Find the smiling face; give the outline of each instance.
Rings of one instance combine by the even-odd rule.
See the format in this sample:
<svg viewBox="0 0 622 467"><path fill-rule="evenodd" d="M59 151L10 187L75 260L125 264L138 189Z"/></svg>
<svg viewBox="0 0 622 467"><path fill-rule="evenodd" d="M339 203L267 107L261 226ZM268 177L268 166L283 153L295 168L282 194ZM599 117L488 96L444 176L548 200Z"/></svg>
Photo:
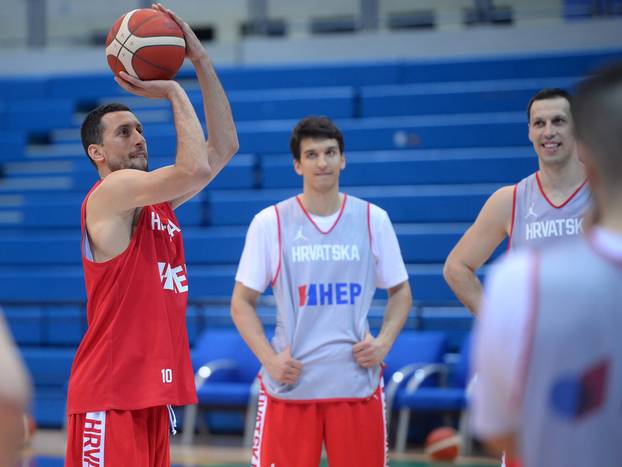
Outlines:
<svg viewBox="0 0 622 467"><path fill-rule="evenodd" d="M123 169L133 169L147 171L148 167L148 158L146 141L143 134L143 127L133 113L128 111L109 112L101 117L102 135L102 144L92 144L89 148L90 157L110 172Z"/></svg>
<svg viewBox="0 0 622 467"><path fill-rule="evenodd" d="M576 145L569 103L564 97L557 97L549 99L536 100L530 109L529 130L529 139L532 143L541 164L547 165L556 164L563 164L576 155Z"/></svg>
<svg viewBox="0 0 622 467"><path fill-rule="evenodd" d="M338 190L338 185L340 173L345 166L345 157L340 151L337 139L319 139L307 137L302 139L300 143L300 160L294 160L294 167L296 172L303 177L305 191L309 190L324 193L334 190Z"/></svg>

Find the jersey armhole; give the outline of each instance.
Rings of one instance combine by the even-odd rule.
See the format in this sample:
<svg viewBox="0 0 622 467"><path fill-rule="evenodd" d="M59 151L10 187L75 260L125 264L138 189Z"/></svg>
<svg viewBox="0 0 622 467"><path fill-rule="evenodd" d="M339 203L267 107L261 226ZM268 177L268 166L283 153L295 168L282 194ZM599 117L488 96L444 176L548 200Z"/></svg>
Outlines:
<svg viewBox="0 0 622 467"><path fill-rule="evenodd" d="M508 253L511 248L512 239L515 220L516 203L517 191L518 184L515 184L513 189L512 202L512 207L511 220L509 236L507 249Z"/></svg>
<svg viewBox="0 0 622 467"><path fill-rule="evenodd" d="M527 268L528 274L528 303L527 318L525 322L523 334L523 346L518 358L517 372L514 388L514 392L511 398L511 403L514 408L519 408L522 404L528 377L528 372L532 357L535 338L538 311L538 307L540 296L540 255L539 251L533 250L531 257L531 262Z"/></svg>
<svg viewBox="0 0 622 467"><path fill-rule="evenodd" d="M274 287L281 269L282 253L281 227L280 221L280 217L277 205L274 205L276 216L277 221L278 241L278 263L276 271L274 277L271 282L271 286Z"/></svg>
<svg viewBox="0 0 622 467"><path fill-rule="evenodd" d="M368 231L369 245L373 252L372 243L372 239L371 218L371 203L367 202L367 221Z"/></svg>

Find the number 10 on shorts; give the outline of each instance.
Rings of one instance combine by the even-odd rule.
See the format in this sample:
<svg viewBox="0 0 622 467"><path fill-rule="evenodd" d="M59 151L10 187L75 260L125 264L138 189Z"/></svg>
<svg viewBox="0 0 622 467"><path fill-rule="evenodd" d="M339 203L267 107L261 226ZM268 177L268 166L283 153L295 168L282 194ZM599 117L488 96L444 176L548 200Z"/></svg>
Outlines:
<svg viewBox="0 0 622 467"><path fill-rule="evenodd" d="M172 369L162 369L161 372L162 378L162 382L165 383L172 383L173 378Z"/></svg>

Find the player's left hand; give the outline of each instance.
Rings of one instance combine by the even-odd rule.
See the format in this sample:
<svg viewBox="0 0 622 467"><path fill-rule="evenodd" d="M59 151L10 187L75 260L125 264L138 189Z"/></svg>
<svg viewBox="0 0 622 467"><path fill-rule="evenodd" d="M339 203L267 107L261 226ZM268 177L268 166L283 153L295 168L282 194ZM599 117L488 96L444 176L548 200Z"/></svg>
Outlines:
<svg viewBox="0 0 622 467"><path fill-rule="evenodd" d="M389 350L389 346L385 345L380 339L374 337L368 332L364 340L353 345L353 355L357 363L364 368L370 368L378 366L382 363Z"/></svg>
<svg viewBox="0 0 622 467"><path fill-rule="evenodd" d="M155 3L152 8L158 11L160 11L170 16L179 25L183 32L186 45L186 57L194 62L207 55L207 53L205 49L190 26L180 17L171 10L159 3Z"/></svg>

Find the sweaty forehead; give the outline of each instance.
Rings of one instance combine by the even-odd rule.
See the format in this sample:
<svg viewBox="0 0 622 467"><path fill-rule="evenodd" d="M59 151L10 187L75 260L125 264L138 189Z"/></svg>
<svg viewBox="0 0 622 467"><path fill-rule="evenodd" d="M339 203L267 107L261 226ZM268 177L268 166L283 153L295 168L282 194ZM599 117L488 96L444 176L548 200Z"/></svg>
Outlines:
<svg viewBox="0 0 622 467"><path fill-rule="evenodd" d="M563 115L567 117L571 115L569 102L565 98L557 97L557 98L538 100L533 103L530 112L530 120L533 120L537 118L547 119L559 115Z"/></svg>
<svg viewBox="0 0 622 467"><path fill-rule="evenodd" d="M104 115L101 120L104 128L104 131L109 130L113 131L121 126L126 125L134 127L141 125L137 118L132 112L128 111L117 111L115 112L111 112Z"/></svg>
<svg viewBox="0 0 622 467"><path fill-rule="evenodd" d="M308 137L301 140L300 147L301 153L312 151L322 151L327 149L331 147L339 147L337 140L333 138L328 139L322 138L312 138Z"/></svg>

